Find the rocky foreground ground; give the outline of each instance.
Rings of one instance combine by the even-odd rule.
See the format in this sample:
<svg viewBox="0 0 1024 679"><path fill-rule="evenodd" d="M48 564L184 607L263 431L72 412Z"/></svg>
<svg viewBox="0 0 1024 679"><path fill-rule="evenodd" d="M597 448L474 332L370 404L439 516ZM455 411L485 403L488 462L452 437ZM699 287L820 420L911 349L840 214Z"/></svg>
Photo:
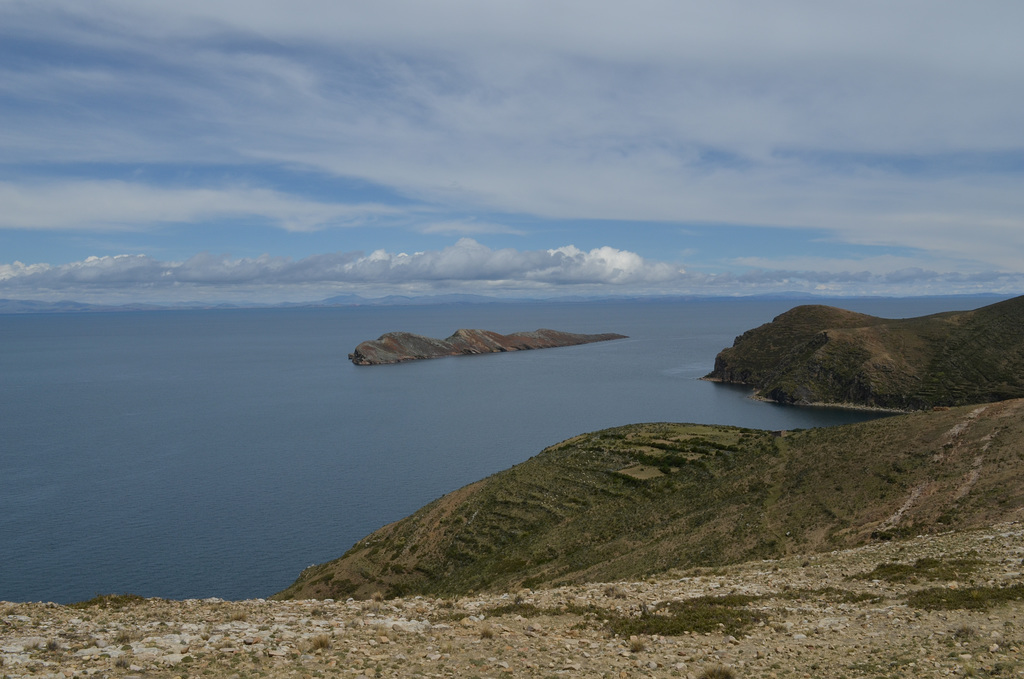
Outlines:
<svg viewBox="0 0 1024 679"><path fill-rule="evenodd" d="M574 677L883 677L1024 676L1024 524L1011 523L980 531L922 537L823 554L673 573L650 580L444 599L418 598L360 601L302 601L142 600L128 596L112 596L73 606L39 603L0 603L0 674L9 677Z"/></svg>

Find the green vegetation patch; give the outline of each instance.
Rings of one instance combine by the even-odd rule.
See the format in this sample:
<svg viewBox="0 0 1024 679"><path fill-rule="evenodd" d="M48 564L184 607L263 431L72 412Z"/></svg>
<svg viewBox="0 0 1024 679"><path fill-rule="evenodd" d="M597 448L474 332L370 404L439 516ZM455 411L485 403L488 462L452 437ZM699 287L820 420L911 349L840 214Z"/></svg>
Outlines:
<svg viewBox="0 0 1024 679"><path fill-rule="evenodd" d="M650 635L655 634L669 636L691 633L704 633L739 634L758 622L767 619L764 613L749 609L748 605L759 597L744 595L726 595L718 597L706 596L662 604L652 611L645 609L639 617L613 616L608 621L609 628L615 635L626 636L645 634Z"/></svg>
<svg viewBox="0 0 1024 679"><path fill-rule="evenodd" d="M915 582L919 579L936 580L956 580L975 573L983 563L980 559L973 558L942 560L930 557L917 559L913 564L907 564L891 562L880 564L871 571L853 576L853 578L867 580L884 580L895 583L908 582Z"/></svg>
<svg viewBox="0 0 1024 679"><path fill-rule="evenodd" d="M867 592L854 592L830 586L818 589L788 589L774 596L779 599L802 601L826 601L836 603L855 603L872 602L877 603L882 601L882 597Z"/></svg>
<svg viewBox="0 0 1024 679"><path fill-rule="evenodd" d="M126 607L135 605L147 601L144 597L138 595L125 593L126 594L113 594L99 595L89 600L68 604L69 608L79 609L98 608L102 609L119 610Z"/></svg>
<svg viewBox="0 0 1024 679"><path fill-rule="evenodd" d="M518 615L524 618L529 618L556 615L560 615L561 611L548 608L541 608L532 603L520 602L512 603L486 609L483 611L487 616L492 617L513 616Z"/></svg>
<svg viewBox="0 0 1024 679"><path fill-rule="evenodd" d="M1024 600L1024 584L1017 584L1007 587L971 587L959 589L937 588L932 588L916 592L909 597L907 601L908 605L927 610L953 610L957 609L972 610L986 610L1004 604L1016 601Z"/></svg>
<svg viewBox="0 0 1024 679"><path fill-rule="evenodd" d="M722 426L658 423L626 426L572 437L509 469L435 500L414 514L360 541L338 560L304 570L294 585L274 598L367 598L380 591L390 597L418 595L449 596L477 592L508 592L586 582L623 582L667 572L845 548L868 542L880 515L892 513L912 496L917 498L885 537L913 536L951 528L965 529L1011 519L1024 503L1024 401L988 406L983 411L970 407L925 412L849 425L779 433ZM960 549L933 559L893 558L907 563L861 565L859 583L871 580L930 583L955 580L969 584L986 562L979 554ZM957 508L954 524L935 524L953 505ZM851 594L808 592L806 597L847 597ZM961 497L966 473L977 479ZM518 611L525 617L537 611Z"/></svg>

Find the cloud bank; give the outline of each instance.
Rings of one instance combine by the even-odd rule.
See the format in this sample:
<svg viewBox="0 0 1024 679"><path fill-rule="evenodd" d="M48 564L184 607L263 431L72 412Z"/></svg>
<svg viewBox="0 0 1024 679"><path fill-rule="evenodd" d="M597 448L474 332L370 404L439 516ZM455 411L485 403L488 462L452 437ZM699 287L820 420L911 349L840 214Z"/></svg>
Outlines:
<svg viewBox="0 0 1024 679"><path fill-rule="evenodd" d="M492 249L466 237L444 250L406 254L379 250L371 253L343 252L312 256L296 260L279 257L236 258L201 253L181 262L164 262L145 255L124 255L97 257L62 265L12 263L0 265L0 295L36 299L65 299L70 296L87 301L116 300L124 290L146 290L153 301L187 294L198 300L246 291L255 302L310 301L334 294L372 291L397 293L488 292L495 295L556 296L570 294L730 294L757 292L800 291L826 294L879 292L894 284L917 287L918 292L935 291L936 286L955 286L958 292L996 292L1024 282L1024 275L998 272L970 275L907 268L879 275L866 271L848 272L752 270L741 273L714 274L692 273L666 263L648 260L635 253L605 246L585 252L571 245L547 250Z"/></svg>
<svg viewBox="0 0 1024 679"><path fill-rule="evenodd" d="M685 273L664 263L649 262L635 253L604 247L585 252L573 246L541 251L493 250L465 237L452 246L439 251L405 254L378 250L367 255L359 252L322 254L297 260L279 257L235 258L202 253L181 262L162 262L146 255L123 255L89 258L83 261L58 266L18 263L0 265L0 290L13 291L24 289L56 291L140 286L162 288L185 285L214 287L243 285L288 286L336 284L387 286L418 286L424 289L458 283L480 282L513 288L589 285L642 286L668 283Z"/></svg>
<svg viewBox="0 0 1024 679"><path fill-rule="evenodd" d="M0 4L0 243L5 252L40 232L40 238L112 232L155 233L142 252L220 250L223 240L207 236L229 222L269 226L294 235L360 229L359 248L387 250L388 266L355 257L341 282L421 285L427 280L497 285L693 285L714 260L761 258L758 268L719 267L706 285L735 284L753 271L798 271L804 284L838 285L842 272L786 267L785 261L818 256L810 246L772 260L731 235L736 228L788 229L833 243L832 259L842 259L844 246L912 259L905 270L935 271L934 286L952 274L945 263L956 261L963 276L1024 272L1024 5L1017 0L993 0L982 7L952 0L825 2L524 0L515 3L297 0L10 0ZM663 243L648 235L664 224L716 225L719 252L693 251L685 273L666 277L652 262L689 247L685 240ZM494 249L488 257L491 274L446 277L448 237L470 236ZM590 256L604 242L643 257L650 278L636 279L636 267L618 261L619 279ZM340 245L324 236L280 269L308 266ZM55 267L85 268L86 253L105 259L128 249L76 253ZM158 263L171 280L189 260ZM540 256L571 242L587 252ZM867 275L880 286L891 271L867 268ZM168 223L197 227L166 235ZM257 258L222 265L247 270ZM534 264L510 265L507 260L536 259Z"/></svg>

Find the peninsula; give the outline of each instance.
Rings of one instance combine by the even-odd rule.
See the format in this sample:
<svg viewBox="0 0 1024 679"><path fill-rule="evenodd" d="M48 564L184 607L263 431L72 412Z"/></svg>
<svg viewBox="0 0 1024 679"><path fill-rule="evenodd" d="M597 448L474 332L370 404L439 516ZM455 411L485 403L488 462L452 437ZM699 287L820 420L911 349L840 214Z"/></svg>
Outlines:
<svg viewBox="0 0 1024 679"><path fill-rule="evenodd" d="M885 319L823 305L799 305L768 323L739 335L732 346L721 351L707 380L753 386L756 397L790 405L848 405L903 411L956 406L1024 397L1024 297L1018 297L974 310L947 312L908 319Z"/></svg>
<svg viewBox="0 0 1024 679"><path fill-rule="evenodd" d="M309 567L275 599L365 599L379 592L386 596L447 596L635 580L677 569L711 567L859 547L921 535L973 530L1024 518L1024 398L994 403L911 413L854 424L784 433L718 425L658 423L628 425L577 436L550 447L522 463L443 496L409 516L371 533L336 560Z"/></svg>
<svg viewBox="0 0 1024 679"><path fill-rule="evenodd" d="M578 334L542 328L532 332L517 332L506 335L491 331L475 329L459 329L452 336L442 340L406 332L392 332L382 335L379 339L360 343L353 352L348 357L355 365L369 365L392 364L407 361L464 355L494 353L568 346L627 338L616 333L594 334Z"/></svg>

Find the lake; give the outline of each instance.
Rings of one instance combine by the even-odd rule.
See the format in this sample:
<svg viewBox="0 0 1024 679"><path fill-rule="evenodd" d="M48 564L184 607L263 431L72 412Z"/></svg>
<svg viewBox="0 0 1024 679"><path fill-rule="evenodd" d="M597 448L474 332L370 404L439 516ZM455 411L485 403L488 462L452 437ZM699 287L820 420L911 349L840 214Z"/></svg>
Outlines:
<svg viewBox="0 0 1024 679"><path fill-rule="evenodd" d="M655 302L536 303L386 307L245 309L0 316L0 600L73 602L109 592L173 598L250 598L267 596L288 586L304 567L338 557L363 536L450 491L529 458L548 446L580 433L635 422L678 421L786 429L833 425L877 416L866 412L771 405L750 400L748 390L698 380L712 368L715 354L745 330L766 322L798 302L750 299ZM360 342L397 329L443 338L462 327L508 332L546 328L585 333L618 332L630 339L572 347L367 367L352 366L346 355ZM994 300L971 298L833 300L831 304L889 318L979 307Z"/></svg>

